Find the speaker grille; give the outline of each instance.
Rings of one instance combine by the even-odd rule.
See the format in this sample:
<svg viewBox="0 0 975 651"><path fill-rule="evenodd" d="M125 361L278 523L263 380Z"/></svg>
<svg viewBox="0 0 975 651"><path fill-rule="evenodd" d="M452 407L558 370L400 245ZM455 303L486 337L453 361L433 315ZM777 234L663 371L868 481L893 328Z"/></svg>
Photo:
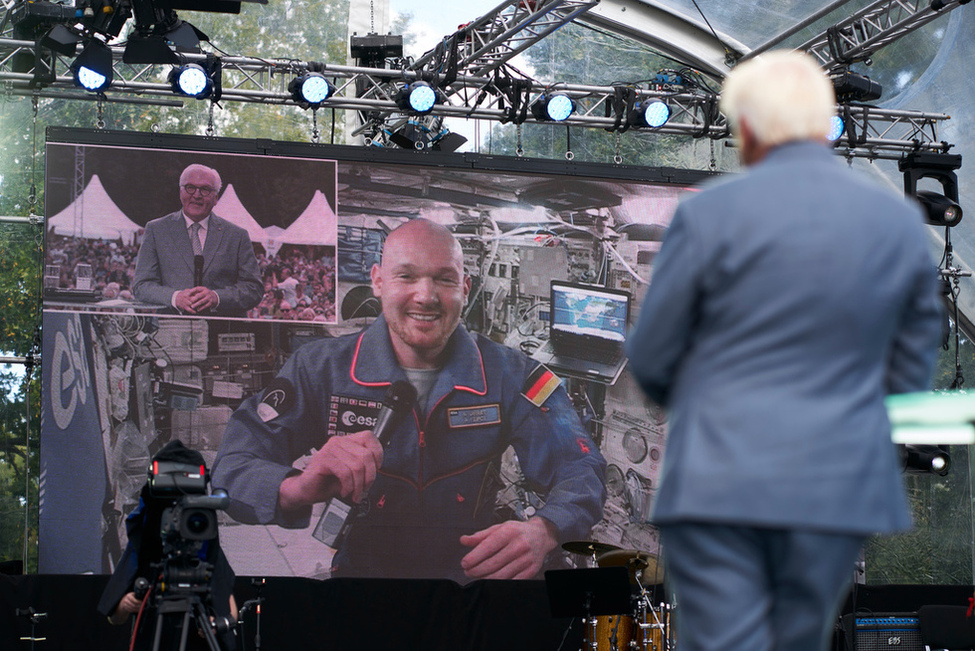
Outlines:
<svg viewBox="0 0 975 651"><path fill-rule="evenodd" d="M847 638L847 648L856 651L924 651L924 646L921 640L917 613L879 613L868 615L846 615L842 618Z"/></svg>

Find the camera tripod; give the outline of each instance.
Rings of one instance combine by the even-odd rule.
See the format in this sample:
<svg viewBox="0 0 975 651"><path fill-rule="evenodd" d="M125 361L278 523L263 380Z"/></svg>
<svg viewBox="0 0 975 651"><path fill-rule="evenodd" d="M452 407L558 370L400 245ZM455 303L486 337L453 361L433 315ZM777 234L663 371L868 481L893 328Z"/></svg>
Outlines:
<svg viewBox="0 0 975 651"><path fill-rule="evenodd" d="M189 632L193 623L200 632L210 651L222 651L210 622L207 612L199 596L195 594L164 596L157 603L157 616L152 651L168 651L170 649L160 648L163 632L173 630L172 626L167 627L167 622L173 625L173 618L181 618L179 645L173 651L185 651Z"/></svg>

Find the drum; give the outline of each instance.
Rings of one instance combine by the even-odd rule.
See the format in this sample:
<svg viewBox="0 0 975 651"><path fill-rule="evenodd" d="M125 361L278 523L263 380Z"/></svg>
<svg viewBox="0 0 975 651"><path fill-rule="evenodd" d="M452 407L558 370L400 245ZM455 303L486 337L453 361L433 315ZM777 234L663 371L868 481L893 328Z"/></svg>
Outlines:
<svg viewBox="0 0 975 651"><path fill-rule="evenodd" d="M641 627L637 626L634 617L629 615L611 615L596 617L596 651L625 651L638 650L643 651L644 631Z"/></svg>
<svg viewBox="0 0 975 651"><path fill-rule="evenodd" d="M642 608L632 615L623 615L601 616L596 618L595 634L597 651L670 651L673 647L669 643L673 636L669 626L670 610L665 608L663 612Z"/></svg>

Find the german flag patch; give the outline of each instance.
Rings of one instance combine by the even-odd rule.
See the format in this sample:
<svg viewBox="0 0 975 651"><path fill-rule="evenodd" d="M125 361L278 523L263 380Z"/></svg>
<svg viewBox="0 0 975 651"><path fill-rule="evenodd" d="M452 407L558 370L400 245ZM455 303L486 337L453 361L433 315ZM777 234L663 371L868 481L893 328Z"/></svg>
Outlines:
<svg viewBox="0 0 975 651"><path fill-rule="evenodd" d="M561 383L560 378L543 365L539 365L530 374L522 388L522 395L537 407L541 407L548 398L556 389Z"/></svg>

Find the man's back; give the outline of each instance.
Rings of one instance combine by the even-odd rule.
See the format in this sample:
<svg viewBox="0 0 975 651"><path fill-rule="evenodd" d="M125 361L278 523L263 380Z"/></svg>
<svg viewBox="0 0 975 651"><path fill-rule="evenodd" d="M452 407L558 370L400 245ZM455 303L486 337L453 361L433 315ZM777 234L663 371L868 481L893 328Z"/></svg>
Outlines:
<svg viewBox="0 0 975 651"><path fill-rule="evenodd" d="M926 249L920 213L844 168L825 147L809 142L778 147L749 172L692 198L680 207L667 239L673 239L658 259L653 282L674 285L665 296L694 303L688 311L676 304L659 308L682 316L634 338L641 344L631 351L631 367L652 394L654 380L640 376L646 363L654 374L670 358L681 362L661 384L660 398L674 411L664 473L679 466L661 488L654 518L744 522L755 525L824 527L867 531L899 529L908 524L882 399L886 393L925 389L927 366L920 360L898 354L904 317L917 309L937 319L933 267ZM928 342L930 328L916 335ZM852 493L861 497L857 504L847 502Z"/></svg>

